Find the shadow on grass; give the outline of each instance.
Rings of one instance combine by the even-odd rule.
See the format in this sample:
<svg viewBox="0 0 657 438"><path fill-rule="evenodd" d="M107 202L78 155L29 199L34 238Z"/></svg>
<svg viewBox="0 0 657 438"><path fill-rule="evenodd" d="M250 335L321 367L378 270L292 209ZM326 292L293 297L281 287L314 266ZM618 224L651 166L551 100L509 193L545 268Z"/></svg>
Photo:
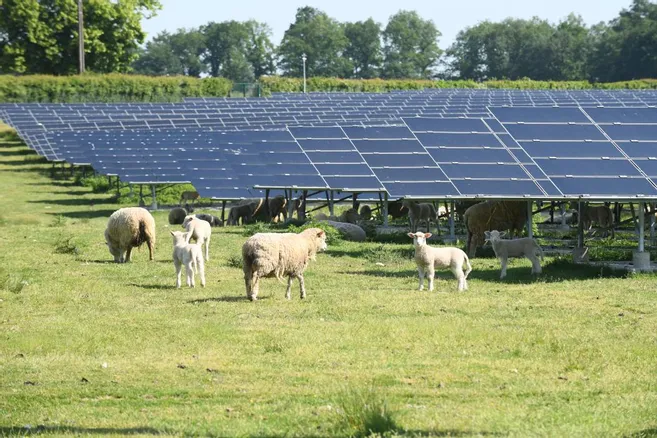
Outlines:
<svg viewBox="0 0 657 438"><path fill-rule="evenodd" d="M36 155L36 152L31 149L25 148L12 147L8 147L0 150L0 156L10 157L13 156L21 156ZM0 138L0 142L4 139Z"/></svg>
<svg viewBox="0 0 657 438"><path fill-rule="evenodd" d="M197 299L186 301L187 304L201 304L211 302L248 302L250 301L244 294L239 296L228 296L205 298ZM268 295L264 296L258 296L258 301L266 300L271 298L271 296Z"/></svg>
<svg viewBox="0 0 657 438"><path fill-rule="evenodd" d="M55 434L59 435L63 434L86 435L167 435L170 433L165 430L160 430L148 427L122 428L110 428L104 427L94 428L90 428L67 426L54 426L39 425L32 427L0 427L0 436L19 436Z"/></svg>
<svg viewBox="0 0 657 438"><path fill-rule="evenodd" d="M96 205L99 204L112 204L117 201L109 197L103 198L95 198L91 199L87 198L77 197L70 199L51 199L31 201L27 201L28 203L37 204L48 204L66 206L88 206L92 204ZM87 193L77 193L77 195L84 195Z"/></svg>
<svg viewBox="0 0 657 438"><path fill-rule="evenodd" d="M403 429L399 432L402 432L406 435L413 437L449 437L472 436L500 436L505 434L495 432L462 430L452 429L424 430L405 430Z"/></svg>
<svg viewBox="0 0 657 438"><path fill-rule="evenodd" d="M28 185L41 186L49 186L68 187L77 186L75 182L70 180L56 180L58 181L40 182L27 183Z"/></svg>
<svg viewBox="0 0 657 438"><path fill-rule="evenodd" d="M499 279L500 271L499 267L482 269L477 269L475 264L473 271L468 275L468 280L475 279L495 283L527 284L534 283L556 283L571 280L583 280L605 278L627 278L630 274L625 271L604 267L575 264L566 260L556 260L543 265L543 273L537 276L531 274L531 270L529 266L507 268L507 276L504 280ZM402 278L417 277L417 270L394 271L381 269L371 269L362 271L343 271L342 274L395 278ZM436 270L435 278L449 280L454 278L449 270Z"/></svg>
<svg viewBox="0 0 657 438"><path fill-rule="evenodd" d="M50 213L46 213L54 216L63 216L68 218L77 219L81 219L86 218L90 219L104 217L109 218L109 216L117 210L114 209L103 209L99 210L77 211L72 212Z"/></svg>
<svg viewBox="0 0 657 438"><path fill-rule="evenodd" d="M625 438L652 438L657 437L657 427L653 428L646 429L632 433L628 435L625 435Z"/></svg>
<svg viewBox="0 0 657 438"><path fill-rule="evenodd" d="M175 275L173 278L173 283L169 285L155 284L145 284L129 283L128 286L136 287L144 289L158 290L162 290L177 289L175 286Z"/></svg>

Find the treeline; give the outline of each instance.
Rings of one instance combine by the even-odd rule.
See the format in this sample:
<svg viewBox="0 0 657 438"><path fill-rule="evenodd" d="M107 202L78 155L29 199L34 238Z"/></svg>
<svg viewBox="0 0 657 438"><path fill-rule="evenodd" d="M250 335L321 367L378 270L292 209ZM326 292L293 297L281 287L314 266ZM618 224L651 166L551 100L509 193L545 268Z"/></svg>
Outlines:
<svg viewBox="0 0 657 438"><path fill-rule="evenodd" d="M136 73L154 76L178 75L224 77L236 82L248 82L267 76L302 77L303 68L302 55L306 55L306 73L309 78L328 77L351 79L440 79L480 81L530 79L545 81L610 82L657 77L657 5L648 0L635 0L611 22L587 26L580 17L572 15L557 23L535 18L527 20L509 18L501 22L485 21L461 31L452 46L443 51L439 46L440 32L431 20L425 20L413 11L399 11L384 25L371 20L342 23L313 7L300 7L280 43L274 44L269 25L255 21L210 22L198 28L159 33L143 47L145 36L140 21L162 8L159 0L137 0L131 1L95 0L83 2L86 63L88 70L97 73ZM77 4L70 0L0 0L0 74L43 74L64 75L77 73Z"/></svg>

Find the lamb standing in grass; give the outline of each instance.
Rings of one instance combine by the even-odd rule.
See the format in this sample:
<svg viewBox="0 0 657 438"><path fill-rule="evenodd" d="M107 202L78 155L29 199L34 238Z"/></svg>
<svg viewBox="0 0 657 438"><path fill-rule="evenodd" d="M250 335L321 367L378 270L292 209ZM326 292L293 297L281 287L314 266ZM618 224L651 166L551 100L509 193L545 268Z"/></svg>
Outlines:
<svg viewBox="0 0 657 438"><path fill-rule="evenodd" d="M494 230L485 232L485 241L490 241L496 256L501 261L501 271L500 280L506 277L507 261L509 257L526 257L532 262L532 274L540 274L542 271L540 263L537 255L540 255L540 259L543 260L543 253L542 249L534 239L528 237L524 238L509 240L501 240L506 233Z"/></svg>
<svg viewBox="0 0 657 438"><path fill-rule="evenodd" d="M154 260L154 253L156 237L156 228L154 218L146 209L139 207L130 207L117 210L109 218L107 227L105 231L105 239L110 252L114 257L114 261L118 263L130 262L132 248L141 246L144 242L148 244L150 260Z"/></svg>
<svg viewBox="0 0 657 438"><path fill-rule="evenodd" d="M209 261L209 248L212 231L209 223L203 220L198 219L193 215L188 215L183 222L183 226L188 233L188 242L193 238L200 245L205 244L205 261Z"/></svg>
<svg viewBox="0 0 657 438"><path fill-rule="evenodd" d="M281 280L283 276L288 276L286 295L287 300L291 299L291 285L294 278L298 278L300 285L300 293L301 299L306 298L306 293L303 274L308 265L310 260L315 260L316 253L327 249L325 232L318 228L309 228L298 234L290 233L258 233L249 238L242 247L243 267L247 298L253 301L257 300L260 279L264 277L275 277Z"/></svg>
<svg viewBox="0 0 657 438"><path fill-rule="evenodd" d="M429 290L433 292L434 286L434 282L435 268L449 268L458 281L458 291L463 291L468 289L467 282L467 277L472 270L468 257L465 252L458 248L450 247L437 248L426 245L426 239L431 237L433 233L427 233L418 232L407 234L413 239L415 248L415 260L418 268L419 286L419 290L423 290L424 278L426 272L429 280ZM465 274L463 271L464 264L466 268Z"/></svg>
<svg viewBox="0 0 657 438"><path fill-rule="evenodd" d="M194 272L200 276L201 284L205 288L205 280L204 263L202 253L202 247L198 244L189 244L189 233L177 231L169 231L173 237L173 260L176 271L176 275L177 279L176 284L177 289L181 287L181 275L182 265L186 267L187 285L190 287L195 287Z"/></svg>

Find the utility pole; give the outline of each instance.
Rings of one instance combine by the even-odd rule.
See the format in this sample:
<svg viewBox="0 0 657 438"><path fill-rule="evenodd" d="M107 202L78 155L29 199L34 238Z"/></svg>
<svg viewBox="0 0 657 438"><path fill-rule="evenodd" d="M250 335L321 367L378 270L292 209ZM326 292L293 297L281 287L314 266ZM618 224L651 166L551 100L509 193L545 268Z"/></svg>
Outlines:
<svg viewBox="0 0 657 438"><path fill-rule="evenodd" d="M302 54L303 70L303 92L305 95L306 91L306 63L307 57L305 53Z"/></svg>
<svg viewBox="0 0 657 438"><path fill-rule="evenodd" d="M83 0L78 0L78 28L79 36L78 40L79 46L79 73L82 74L85 72L85 65L84 42L84 38L83 31L84 27L83 20Z"/></svg>

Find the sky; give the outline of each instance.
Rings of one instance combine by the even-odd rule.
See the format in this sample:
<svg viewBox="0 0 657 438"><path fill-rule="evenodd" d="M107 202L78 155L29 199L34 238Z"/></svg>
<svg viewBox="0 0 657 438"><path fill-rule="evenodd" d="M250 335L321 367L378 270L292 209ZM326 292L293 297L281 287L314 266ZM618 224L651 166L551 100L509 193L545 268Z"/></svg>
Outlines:
<svg viewBox="0 0 657 438"><path fill-rule="evenodd" d="M556 23L572 12L581 15L585 22L590 25L615 18L621 9L630 7L631 0L445 0L406 0L402 2L390 0L363 1L351 0L280 0L258 1L236 0L223 1L217 0L161 0L163 7L156 17L142 21L149 40L158 33L165 30L172 32L180 28L198 27L211 21L219 22L229 20L245 21L251 19L269 24L273 32L272 42L278 45L294 19L297 8L307 6L318 8L339 21L362 21L371 18L385 26L390 16L402 9L417 11L422 18L433 20L442 35L439 40L439 46L444 49L451 45L459 31L485 20L500 21L508 17L529 18L536 16Z"/></svg>

